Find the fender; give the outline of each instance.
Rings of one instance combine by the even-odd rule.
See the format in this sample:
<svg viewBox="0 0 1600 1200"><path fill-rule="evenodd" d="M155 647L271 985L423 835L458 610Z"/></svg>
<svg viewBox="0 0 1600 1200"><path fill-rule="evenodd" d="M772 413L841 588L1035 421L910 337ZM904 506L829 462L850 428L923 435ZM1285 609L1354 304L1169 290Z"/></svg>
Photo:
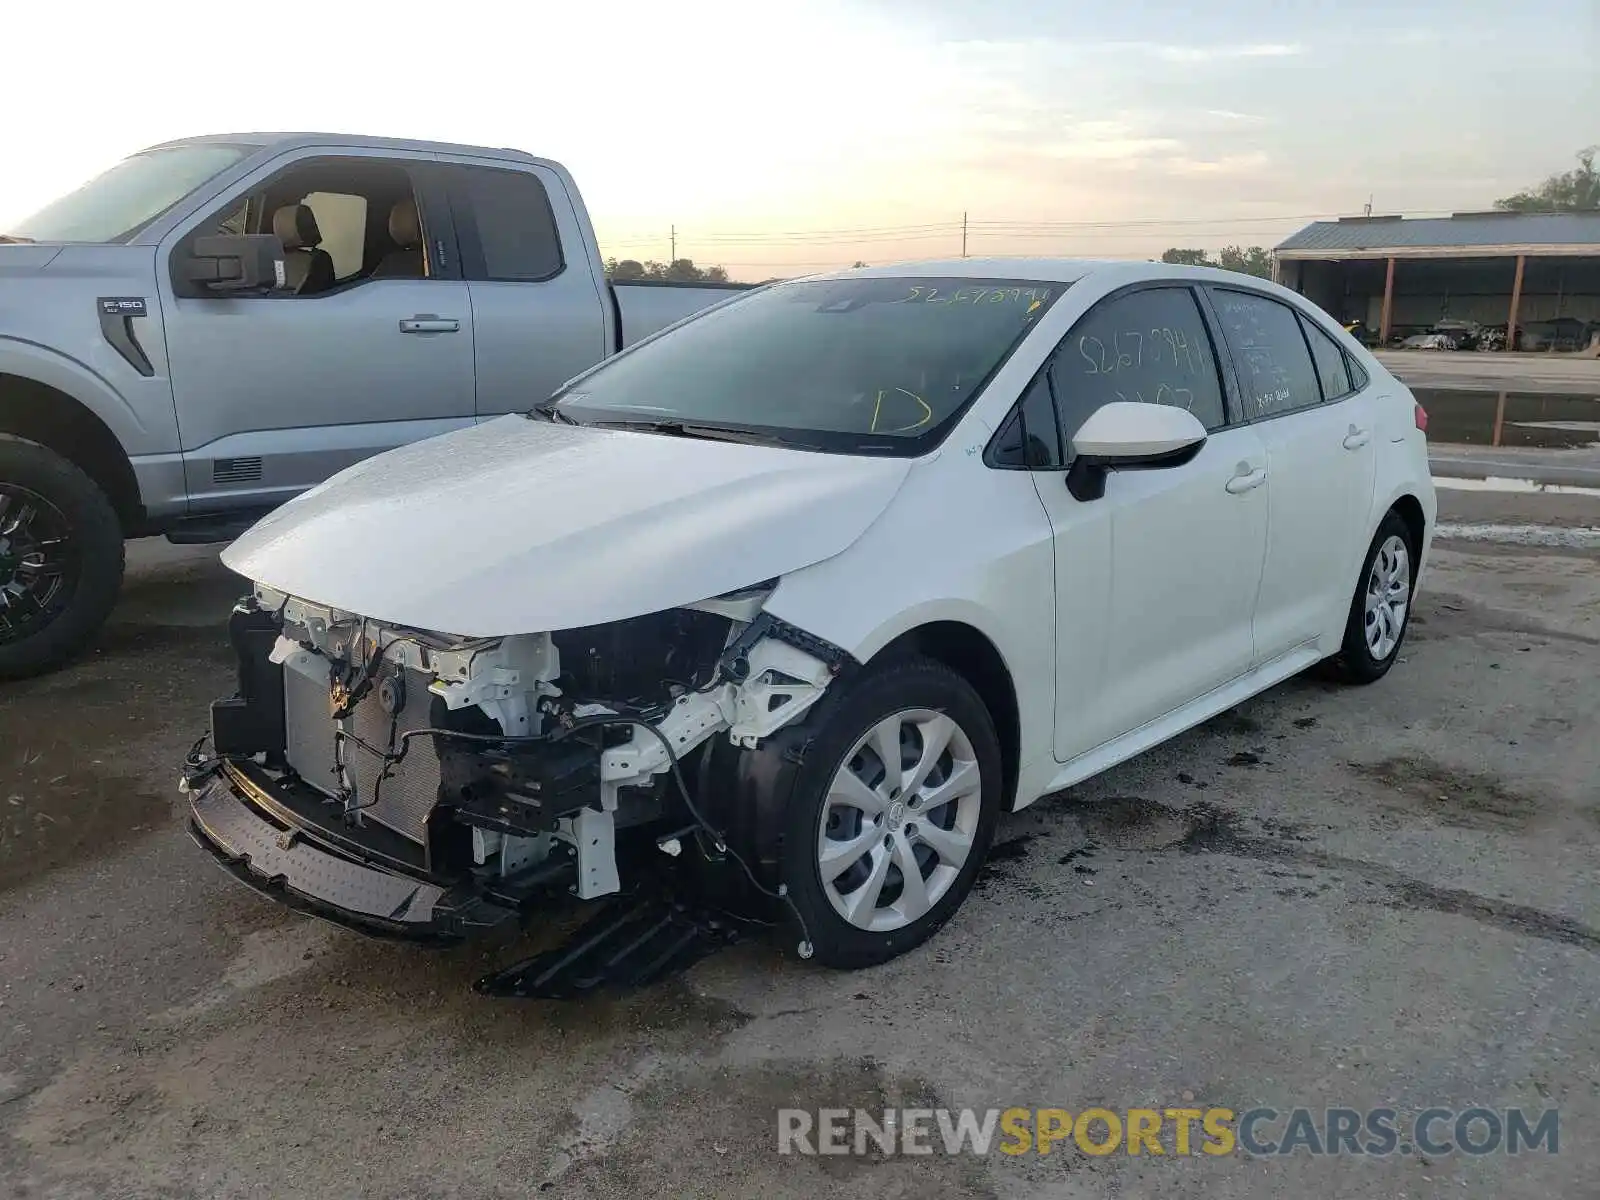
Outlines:
<svg viewBox="0 0 1600 1200"><path fill-rule="evenodd" d="M1377 443L1378 460L1367 525L1369 532L1374 531L1386 512L1402 497L1409 495L1418 502L1424 516L1424 536L1417 578L1428 558L1437 515L1437 502L1427 457L1426 442L1413 427L1409 415L1400 437L1378 438ZM1413 403L1410 394L1406 392L1406 401ZM1390 481L1386 489L1383 481Z"/></svg>
<svg viewBox="0 0 1600 1200"><path fill-rule="evenodd" d="M1401 498L1409 496L1417 501L1423 512L1424 524L1423 542L1419 552L1419 560L1415 567L1412 585L1414 591L1419 587L1428 562L1436 524L1436 501L1430 483L1411 480L1399 484L1386 491L1374 491L1374 503L1368 519L1368 531L1375 531L1382 518Z"/></svg>
<svg viewBox="0 0 1600 1200"><path fill-rule="evenodd" d="M76 400L100 419L121 442L126 453L129 445L159 440L161 431L151 429L127 400L102 376L88 366L45 345L11 335L0 334L0 375L15 375L52 388ZM176 448L175 416L170 442Z"/></svg>
<svg viewBox="0 0 1600 1200"><path fill-rule="evenodd" d="M1014 810L1023 807L1041 795L1059 767L1052 754L1057 697L1053 645L1054 623L1048 621L1050 657L1045 669L1027 669L1031 657L1037 658L1039 648L1023 645L1017 636L1000 632L1005 625L1002 615L970 600L939 598L928 600L894 614L862 636L850 638L853 644L844 647L856 662L867 664L904 635L941 623L960 624L976 631L992 645L1009 679L1017 708L1017 771L1011 803ZM833 631L824 613L808 612L807 632L823 637L843 636L843 630ZM776 756L766 753L767 768L747 763L741 768L747 773L780 773L786 747L779 743ZM765 780L756 791L771 795L771 783ZM1053 578L1046 594L1053 599ZM767 741L782 738L786 729ZM741 795L746 790L740 780Z"/></svg>

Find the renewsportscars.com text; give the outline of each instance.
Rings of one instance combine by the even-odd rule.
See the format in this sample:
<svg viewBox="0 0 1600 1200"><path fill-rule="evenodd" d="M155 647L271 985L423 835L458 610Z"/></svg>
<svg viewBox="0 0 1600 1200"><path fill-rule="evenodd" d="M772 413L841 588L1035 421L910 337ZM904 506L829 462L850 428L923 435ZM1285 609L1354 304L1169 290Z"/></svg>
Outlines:
<svg viewBox="0 0 1600 1200"><path fill-rule="evenodd" d="M1012 1107L1007 1109L780 1109L777 1115L778 1153L810 1155L923 1154L1019 1155L1074 1151L1093 1156L1116 1154L1186 1157L1243 1154L1254 1157L1306 1154L1316 1156L1488 1155L1559 1152L1559 1110L1430 1107L1405 1117L1395 1108L1253 1108L1242 1112L1218 1107L1129 1108L1125 1110Z"/></svg>

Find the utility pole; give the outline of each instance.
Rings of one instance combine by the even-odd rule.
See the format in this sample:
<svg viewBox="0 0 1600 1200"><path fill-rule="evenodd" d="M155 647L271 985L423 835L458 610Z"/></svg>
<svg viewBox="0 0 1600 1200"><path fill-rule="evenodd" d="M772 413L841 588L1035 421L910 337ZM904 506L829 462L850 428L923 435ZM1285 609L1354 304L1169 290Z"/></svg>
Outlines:
<svg viewBox="0 0 1600 1200"><path fill-rule="evenodd" d="M968 213L964 210L962 222L962 244L961 257L967 257L968 219Z"/></svg>
<svg viewBox="0 0 1600 1200"><path fill-rule="evenodd" d="M675 224L671 225L670 240L670 248L669 265L676 260L676 233Z"/></svg>

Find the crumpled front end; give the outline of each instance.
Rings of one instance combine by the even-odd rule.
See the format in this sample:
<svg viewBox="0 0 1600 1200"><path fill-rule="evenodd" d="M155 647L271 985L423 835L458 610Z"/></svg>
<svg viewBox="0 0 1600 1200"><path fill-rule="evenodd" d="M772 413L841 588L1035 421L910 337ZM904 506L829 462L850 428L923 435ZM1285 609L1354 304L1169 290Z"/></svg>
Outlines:
<svg viewBox="0 0 1600 1200"><path fill-rule="evenodd" d="M229 631L240 661L238 693L213 705L209 753L196 752L184 766L192 836L236 878L292 907L372 934L452 942L525 914L559 892L593 900L622 890L629 863L676 853L691 839L721 845L700 804L713 739L747 748L803 715L847 661L845 653L762 612L766 586L604 625L498 638L463 638L391 626L261 587L235 607Z"/></svg>

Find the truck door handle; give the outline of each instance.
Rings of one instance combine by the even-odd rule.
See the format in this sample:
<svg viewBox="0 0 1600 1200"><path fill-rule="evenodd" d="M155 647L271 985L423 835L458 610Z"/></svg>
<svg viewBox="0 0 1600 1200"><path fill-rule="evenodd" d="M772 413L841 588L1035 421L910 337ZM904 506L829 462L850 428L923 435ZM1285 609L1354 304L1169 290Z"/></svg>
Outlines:
<svg viewBox="0 0 1600 1200"><path fill-rule="evenodd" d="M1343 441L1344 448L1351 450L1358 449L1367 444L1370 439L1370 430L1359 429L1356 425L1351 424Z"/></svg>
<svg viewBox="0 0 1600 1200"><path fill-rule="evenodd" d="M460 330L460 320L452 318L442 318L434 314L417 314L411 318L399 320L399 328L401 332L414 334L456 332Z"/></svg>
<svg viewBox="0 0 1600 1200"><path fill-rule="evenodd" d="M1264 483L1267 478L1267 470L1263 467L1237 473L1225 485L1226 490L1231 494L1237 495L1250 491ZM1239 464L1243 467L1247 464Z"/></svg>

